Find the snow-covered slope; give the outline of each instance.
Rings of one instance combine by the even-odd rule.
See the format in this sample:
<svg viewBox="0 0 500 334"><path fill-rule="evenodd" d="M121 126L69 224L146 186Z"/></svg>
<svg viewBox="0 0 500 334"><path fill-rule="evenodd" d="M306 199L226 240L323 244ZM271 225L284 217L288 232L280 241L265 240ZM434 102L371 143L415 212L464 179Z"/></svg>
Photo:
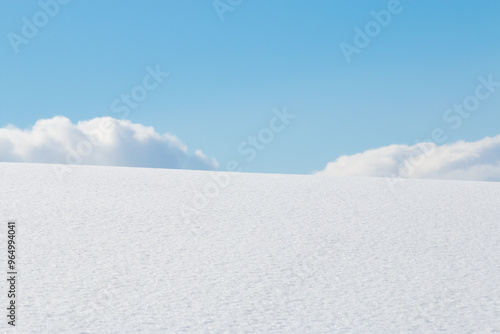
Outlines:
<svg viewBox="0 0 500 334"><path fill-rule="evenodd" d="M251 174L219 174L195 171L78 166L61 176L51 165L0 163L0 203L2 268L6 268L7 256L6 247L7 219L16 219L19 263L17 331L24 333L126 333L130 332L277 333L303 333L500 332L500 183L411 180L393 182L380 178L339 178L335 177ZM6 328L6 298L2 297L2 328ZM7 283L3 282L0 295L7 296Z"/></svg>

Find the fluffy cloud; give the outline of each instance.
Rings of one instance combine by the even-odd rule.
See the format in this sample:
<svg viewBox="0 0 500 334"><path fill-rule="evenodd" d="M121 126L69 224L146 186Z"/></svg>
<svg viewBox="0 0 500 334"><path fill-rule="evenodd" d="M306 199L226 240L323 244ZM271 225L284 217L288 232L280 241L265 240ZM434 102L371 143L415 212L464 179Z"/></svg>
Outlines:
<svg viewBox="0 0 500 334"><path fill-rule="evenodd" d="M333 162L328 163L325 169L318 173L345 176L367 176L390 177L421 178L467 180L490 181L500 181L500 135L492 138L488 137L475 142L460 141L455 143L439 146L433 143L422 143L411 146L403 145L392 145L366 151L362 153L346 156L342 156Z"/></svg>
<svg viewBox="0 0 500 334"><path fill-rule="evenodd" d="M58 116L51 119L41 119L30 129L22 130L10 125L4 128L0 128L0 161L7 162L27 162L73 164L145 167L196 169L211 170L216 169L218 164L215 159L206 157L199 149L192 154L188 154L186 145L176 137L170 134L158 134L153 127L149 127L126 120L120 120L109 117L98 118L73 124L67 117Z"/></svg>

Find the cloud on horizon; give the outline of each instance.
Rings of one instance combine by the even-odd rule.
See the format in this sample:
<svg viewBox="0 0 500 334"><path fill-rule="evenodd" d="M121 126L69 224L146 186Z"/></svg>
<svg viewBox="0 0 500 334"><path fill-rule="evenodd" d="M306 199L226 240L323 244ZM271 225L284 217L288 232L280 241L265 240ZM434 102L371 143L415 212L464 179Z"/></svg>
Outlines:
<svg viewBox="0 0 500 334"><path fill-rule="evenodd" d="M217 161L204 155L201 150L197 150L192 154L188 153L186 145L174 135L157 133L153 127L133 123L128 120L120 120L110 117L95 118L87 121L80 121L74 125L67 117L57 116L51 119L39 119L32 128L23 130L10 125L0 129L0 162L56 163L66 164L100 165L115 166L215 170L218 166Z"/></svg>
<svg viewBox="0 0 500 334"><path fill-rule="evenodd" d="M327 164L326 168L317 174L328 174L340 176L363 176L444 179L457 180L500 181L500 135L493 137L489 137L473 142L460 141L439 146L434 143L420 143L412 146L404 145L392 145L366 151L358 154L341 156L336 160Z"/></svg>

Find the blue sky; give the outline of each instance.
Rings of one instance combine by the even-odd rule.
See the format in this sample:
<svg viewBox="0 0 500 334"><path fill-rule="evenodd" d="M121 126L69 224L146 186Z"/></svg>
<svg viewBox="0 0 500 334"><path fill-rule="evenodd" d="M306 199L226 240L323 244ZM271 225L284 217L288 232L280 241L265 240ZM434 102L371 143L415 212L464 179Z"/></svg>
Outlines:
<svg viewBox="0 0 500 334"><path fill-rule="evenodd" d="M230 160L240 161L245 172L311 174L343 155L350 155L393 144L412 145L429 137L432 130L439 126L446 131L448 144L459 140L474 141L500 134L500 89L487 99L456 130L442 120L445 111L474 93L480 76L500 81L500 25L498 21L500 1L400 1L398 14L391 14L391 20L349 63L339 47L342 42L354 45L355 27L362 29L375 18L369 12L387 10L389 1L287 1L243 0L220 18L211 1L73 1L59 5L59 10L27 43L19 45L16 53L9 38L9 33L22 35L23 17L31 21L42 6L36 1L2 1L0 5L0 25L2 40L0 47L0 128L11 124L22 129L31 127L37 120L62 115L75 122L106 116L116 116L111 109L112 102L141 83L149 68L159 67L170 75L126 116L131 122L154 127L157 132L174 134L191 150L198 149L224 166ZM285 108L297 117L248 163L237 148L248 136L257 134L270 123L274 110Z"/></svg>

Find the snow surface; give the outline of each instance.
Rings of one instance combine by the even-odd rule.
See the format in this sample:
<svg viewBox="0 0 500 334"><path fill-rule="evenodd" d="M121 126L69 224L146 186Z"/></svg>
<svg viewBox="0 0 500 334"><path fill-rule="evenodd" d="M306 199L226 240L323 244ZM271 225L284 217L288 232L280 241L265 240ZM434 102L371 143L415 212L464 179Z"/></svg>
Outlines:
<svg viewBox="0 0 500 334"><path fill-rule="evenodd" d="M6 249L6 220L15 219L18 225L19 282L17 331L21 333L224 333L431 333L500 332L500 183L417 180L390 181L382 178L249 174L239 173L229 174L230 185L215 187L213 172L88 166L76 166L61 177L51 165L0 163L0 191L1 249ZM0 288L2 315L1 328L6 328L6 284L5 280ZM211 193L206 203L199 199L203 191ZM0 260L6 269L7 253Z"/></svg>

